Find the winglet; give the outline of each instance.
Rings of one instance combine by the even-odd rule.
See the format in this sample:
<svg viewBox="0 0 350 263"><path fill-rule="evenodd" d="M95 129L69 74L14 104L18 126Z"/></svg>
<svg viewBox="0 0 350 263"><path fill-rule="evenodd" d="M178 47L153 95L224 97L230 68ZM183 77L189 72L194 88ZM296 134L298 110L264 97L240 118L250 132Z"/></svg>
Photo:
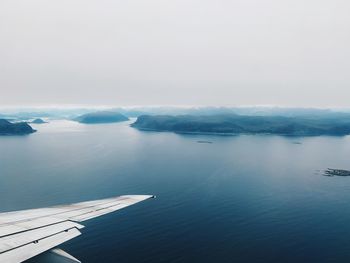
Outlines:
<svg viewBox="0 0 350 263"><path fill-rule="evenodd" d="M81 261L79 261L79 260L75 258L71 255L64 251L58 248L56 248L51 250L50 251L50 252L63 259L64 260L63 262L77 263L81 263Z"/></svg>

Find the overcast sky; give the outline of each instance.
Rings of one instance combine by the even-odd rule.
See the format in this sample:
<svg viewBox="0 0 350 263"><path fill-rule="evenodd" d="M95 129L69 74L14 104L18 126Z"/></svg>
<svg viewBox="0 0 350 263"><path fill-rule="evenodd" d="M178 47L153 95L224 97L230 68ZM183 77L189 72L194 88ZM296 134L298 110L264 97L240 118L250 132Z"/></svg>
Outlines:
<svg viewBox="0 0 350 263"><path fill-rule="evenodd" d="M350 107L350 2L346 0L62 0L55 1L38 0L0 0L0 106L17 105L83 104L88 105L211 105L215 106L252 105L307 106L320 107Z"/></svg>

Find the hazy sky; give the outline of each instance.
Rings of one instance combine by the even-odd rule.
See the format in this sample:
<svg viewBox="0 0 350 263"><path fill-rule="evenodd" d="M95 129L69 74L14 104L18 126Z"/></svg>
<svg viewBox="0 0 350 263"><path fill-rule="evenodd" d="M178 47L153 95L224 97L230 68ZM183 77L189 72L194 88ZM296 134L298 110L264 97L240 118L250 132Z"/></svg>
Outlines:
<svg viewBox="0 0 350 263"><path fill-rule="evenodd" d="M350 107L350 2L345 0L138 0L0 0L0 106L13 105L85 104L100 105L234 105L275 104L285 106L329 106Z"/></svg>

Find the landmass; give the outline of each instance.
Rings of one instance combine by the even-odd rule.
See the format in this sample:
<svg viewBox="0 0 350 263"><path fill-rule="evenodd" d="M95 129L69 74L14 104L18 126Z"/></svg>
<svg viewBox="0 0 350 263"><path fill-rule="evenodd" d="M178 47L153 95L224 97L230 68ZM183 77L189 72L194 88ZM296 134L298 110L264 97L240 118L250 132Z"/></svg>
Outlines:
<svg viewBox="0 0 350 263"><path fill-rule="evenodd" d="M327 176L333 177L334 176L350 176L350 171L348 170L334 169L328 168L328 169L324 171L324 175Z"/></svg>
<svg viewBox="0 0 350 263"><path fill-rule="evenodd" d="M81 123L90 124L110 123L126 121L130 120L129 119L129 118L117 112L104 111L100 111L98 112L88 113L75 118L75 121L77 121Z"/></svg>
<svg viewBox="0 0 350 263"><path fill-rule="evenodd" d="M37 130L35 130L28 124L26 122L12 123L4 119L0 119L0 135L24 135L33 133Z"/></svg>
<svg viewBox="0 0 350 263"><path fill-rule="evenodd" d="M36 120L35 118L32 122L31 120L31 123L37 124L41 124L48 123L42 119L38 118Z"/></svg>
<svg viewBox="0 0 350 263"><path fill-rule="evenodd" d="M297 136L336 135L342 136L350 134L350 117L339 118L317 117L304 118L300 117L266 116L248 116L233 114L223 114L221 115L200 116L192 115L181 115L177 116L165 115L145 115L139 116L135 122L131 126L141 130L160 131L170 131L180 133L219 134L273 134Z"/></svg>

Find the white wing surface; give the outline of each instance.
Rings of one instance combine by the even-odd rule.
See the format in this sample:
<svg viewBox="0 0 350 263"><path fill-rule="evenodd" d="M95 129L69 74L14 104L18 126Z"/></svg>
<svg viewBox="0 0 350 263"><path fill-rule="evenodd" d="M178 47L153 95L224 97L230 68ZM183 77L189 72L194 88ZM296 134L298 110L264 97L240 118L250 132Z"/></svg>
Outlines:
<svg viewBox="0 0 350 263"><path fill-rule="evenodd" d="M79 230L84 227L80 222L113 212L126 207L154 197L151 195L127 195L106 199L72 204L47 208L35 209L4 213L0 213L0 262L13 263L22 262L44 252L55 248L59 245L81 234ZM75 258L62 251L59 254L57 249L52 252L67 259L65 260L74 259L78 262Z"/></svg>

